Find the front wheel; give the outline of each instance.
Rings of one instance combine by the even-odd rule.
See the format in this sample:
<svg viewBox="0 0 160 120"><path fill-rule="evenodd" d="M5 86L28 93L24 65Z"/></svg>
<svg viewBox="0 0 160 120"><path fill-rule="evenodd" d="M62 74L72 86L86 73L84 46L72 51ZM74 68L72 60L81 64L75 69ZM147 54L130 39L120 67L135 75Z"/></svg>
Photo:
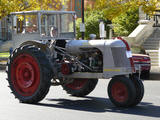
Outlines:
<svg viewBox="0 0 160 120"><path fill-rule="evenodd" d="M136 97L134 101L130 106L134 106L140 103L144 95L144 86L142 80L140 80L137 76L133 75L131 76L130 77L132 81L135 86L136 90Z"/></svg>
<svg viewBox="0 0 160 120"><path fill-rule="evenodd" d="M66 90L67 93L73 95L71 96L82 97L88 95L89 93L93 91L96 85L97 85L98 79L82 79L78 78L76 79L72 79L74 80L70 83L62 86L64 90Z"/></svg>
<svg viewBox="0 0 160 120"><path fill-rule="evenodd" d="M110 99L112 103L118 107L129 107L134 101L136 97L136 90L134 85L132 81L130 81L132 80L124 76L115 76L117 77L113 77L109 83L108 88L108 94Z"/></svg>

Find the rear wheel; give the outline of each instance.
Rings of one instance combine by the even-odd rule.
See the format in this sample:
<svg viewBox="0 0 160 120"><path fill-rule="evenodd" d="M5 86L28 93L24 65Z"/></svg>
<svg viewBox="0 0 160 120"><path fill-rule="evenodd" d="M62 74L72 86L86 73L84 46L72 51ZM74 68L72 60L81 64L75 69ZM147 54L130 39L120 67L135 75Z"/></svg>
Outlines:
<svg viewBox="0 0 160 120"><path fill-rule="evenodd" d="M113 104L119 107L128 107L132 104L136 97L136 90L134 85L130 79L124 76L117 76L113 78L112 78L110 82L109 81L108 90L108 94L110 99Z"/></svg>
<svg viewBox="0 0 160 120"><path fill-rule="evenodd" d="M98 79L82 79L78 78L76 79L72 79L74 80L70 83L62 86L67 93L72 95L73 96L82 97L89 94L89 93L93 91L96 85L97 85Z"/></svg>
<svg viewBox="0 0 160 120"><path fill-rule="evenodd" d="M44 53L39 49L32 46L26 46L16 49L10 57L7 64L8 66L8 70L6 70L8 77L9 86L12 92L15 96L15 97L19 99L20 102L29 103L36 103L43 99L45 97L49 90L50 86L51 74L51 70L47 67L49 67L49 62Z"/></svg>

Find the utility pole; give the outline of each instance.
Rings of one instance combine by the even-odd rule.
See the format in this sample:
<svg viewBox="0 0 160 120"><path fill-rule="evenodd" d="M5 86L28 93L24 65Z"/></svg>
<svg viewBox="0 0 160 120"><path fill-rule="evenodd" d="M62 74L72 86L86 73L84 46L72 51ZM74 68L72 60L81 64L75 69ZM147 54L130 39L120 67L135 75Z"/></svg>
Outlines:
<svg viewBox="0 0 160 120"><path fill-rule="evenodd" d="M82 23L83 25L85 21L84 16L84 0L82 0ZM82 39L84 39L85 33L86 32L82 32Z"/></svg>

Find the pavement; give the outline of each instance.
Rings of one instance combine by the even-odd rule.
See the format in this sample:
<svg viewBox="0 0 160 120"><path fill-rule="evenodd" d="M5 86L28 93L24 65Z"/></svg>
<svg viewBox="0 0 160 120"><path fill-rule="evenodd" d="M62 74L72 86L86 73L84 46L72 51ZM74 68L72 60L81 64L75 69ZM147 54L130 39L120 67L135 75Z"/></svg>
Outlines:
<svg viewBox="0 0 160 120"><path fill-rule="evenodd" d="M160 97L159 93L160 89L159 84L160 86L160 81L144 81L145 93L143 99L140 104L139 103L136 107L130 108L118 108L114 106L111 102L108 97L107 91L107 87L109 80L109 79L100 79L94 91L86 97L73 97L69 95L63 90L61 86L55 86L51 87L49 92L45 98L40 103L36 104L27 104L19 103L17 99L15 99L10 90L7 86L8 86L8 82L6 80L6 73L4 72L0 72L0 93L1 97L0 108L0 120L160 120Z"/></svg>

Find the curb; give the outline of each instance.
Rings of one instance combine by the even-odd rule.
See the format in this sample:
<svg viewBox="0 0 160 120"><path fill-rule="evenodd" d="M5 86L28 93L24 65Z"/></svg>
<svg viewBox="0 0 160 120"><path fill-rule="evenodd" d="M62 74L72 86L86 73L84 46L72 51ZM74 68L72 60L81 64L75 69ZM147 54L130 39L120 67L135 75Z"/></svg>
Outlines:
<svg viewBox="0 0 160 120"><path fill-rule="evenodd" d="M6 67L6 65L4 65L0 64L0 70L5 71Z"/></svg>
<svg viewBox="0 0 160 120"><path fill-rule="evenodd" d="M160 67L158 66L152 66L150 72L150 79L153 80L160 80Z"/></svg>
<svg viewBox="0 0 160 120"><path fill-rule="evenodd" d="M153 80L160 80L160 73L156 72L151 72L150 74L150 78L148 79Z"/></svg>
<svg viewBox="0 0 160 120"><path fill-rule="evenodd" d="M6 66L8 58L0 58L0 70L5 70L6 68Z"/></svg>

